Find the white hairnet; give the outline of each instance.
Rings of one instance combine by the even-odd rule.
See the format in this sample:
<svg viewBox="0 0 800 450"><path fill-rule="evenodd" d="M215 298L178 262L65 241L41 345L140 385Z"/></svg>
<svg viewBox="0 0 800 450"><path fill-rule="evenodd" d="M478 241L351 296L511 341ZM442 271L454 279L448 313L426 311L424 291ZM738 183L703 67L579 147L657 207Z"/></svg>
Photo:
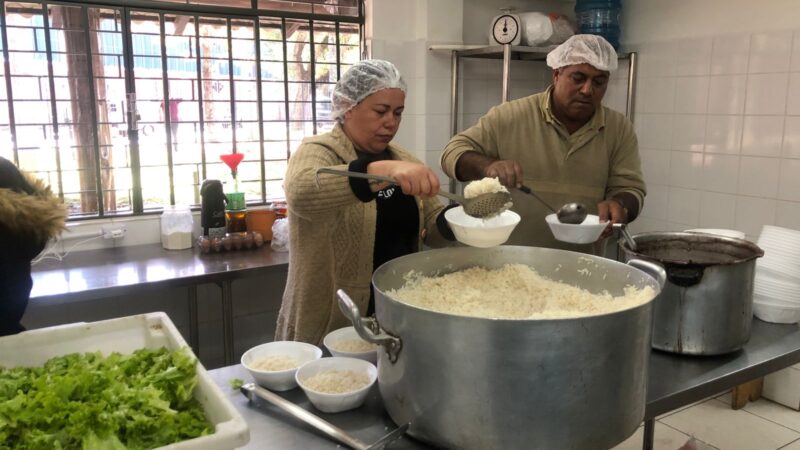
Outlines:
<svg viewBox="0 0 800 450"><path fill-rule="evenodd" d="M546 61L549 67L556 69L567 66L586 63L599 70L612 72L618 68L618 57L616 52L611 44L601 36L590 34L578 34L571 37L548 54Z"/></svg>
<svg viewBox="0 0 800 450"><path fill-rule="evenodd" d="M332 96L332 107L331 118L341 122L344 114L354 107L371 94L384 89L396 88L406 92L407 86L396 66L389 61L377 60L363 60L350 67L342 76L335 86Z"/></svg>

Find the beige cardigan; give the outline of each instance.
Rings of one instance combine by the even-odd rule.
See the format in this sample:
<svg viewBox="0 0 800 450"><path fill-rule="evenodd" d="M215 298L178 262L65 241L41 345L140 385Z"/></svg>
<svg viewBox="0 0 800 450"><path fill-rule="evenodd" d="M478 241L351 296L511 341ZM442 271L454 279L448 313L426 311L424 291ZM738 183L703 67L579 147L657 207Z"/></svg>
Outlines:
<svg viewBox="0 0 800 450"><path fill-rule="evenodd" d="M276 340L295 340L318 344L326 334L332 330L351 325L338 308L335 293L337 289L344 289L365 315L369 303L377 209L375 201L364 203L353 194L348 178L329 174L316 175L317 169L324 167L347 170L349 162L358 158L354 146L338 125L329 133L307 138L290 157L284 185L288 206L290 248L288 277L277 325ZM436 219L443 206L436 198L426 199L417 198L420 228L419 250L423 241L430 246L443 246L447 243L437 230ZM391 143L388 148L393 159L420 162L410 154Z"/></svg>

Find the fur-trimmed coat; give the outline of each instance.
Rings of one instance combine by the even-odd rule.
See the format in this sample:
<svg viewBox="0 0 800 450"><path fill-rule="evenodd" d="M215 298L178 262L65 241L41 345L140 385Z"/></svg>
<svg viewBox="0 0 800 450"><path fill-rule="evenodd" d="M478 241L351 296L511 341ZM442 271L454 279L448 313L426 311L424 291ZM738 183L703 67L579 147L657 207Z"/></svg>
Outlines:
<svg viewBox="0 0 800 450"><path fill-rule="evenodd" d="M31 261L42 250L49 239L58 235L64 227L66 216L66 210L60 201L42 181L20 171L8 160L0 157L0 336L17 333L23 330L20 321L25 311L32 286L31 273Z"/></svg>

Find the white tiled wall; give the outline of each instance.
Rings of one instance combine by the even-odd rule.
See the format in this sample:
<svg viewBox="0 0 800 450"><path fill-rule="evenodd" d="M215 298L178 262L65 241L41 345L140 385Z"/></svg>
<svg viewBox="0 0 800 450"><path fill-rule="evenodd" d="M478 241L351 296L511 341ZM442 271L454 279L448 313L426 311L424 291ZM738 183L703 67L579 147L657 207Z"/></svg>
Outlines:
<svg viewBox="0 0 800 450"><path fill-rule="evenodd" d="M765 32L731 34L632 45L639 53L641 64L635 122L649 192L641 219L631 226L636 231L659 230L677 230L694 227L734 228L743 231L751 238L756 238L765 223L800 228L797 212L800 208L800 74L800 38L791 29Z"/></svg>

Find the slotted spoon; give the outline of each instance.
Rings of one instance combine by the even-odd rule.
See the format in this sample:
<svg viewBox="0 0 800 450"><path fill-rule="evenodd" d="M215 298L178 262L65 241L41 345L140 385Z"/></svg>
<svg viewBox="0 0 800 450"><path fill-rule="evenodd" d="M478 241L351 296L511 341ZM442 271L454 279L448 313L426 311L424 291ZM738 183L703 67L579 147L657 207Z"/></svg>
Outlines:
<svg viewBox="0 0 800 450"><path fill-rule="evenodd" d="M484 193L472 198L466 198L462 196L445 191L439 190L438 195L454 201L462 205L465 213L473 217L480 218L489 218L497 215L508 209L512 204L511 195L507 192ZM324 173L366 179L381 182L385 182L397 185L397 181L390 177L326 168L321 168L317 170L317 175Z"/></svg>

